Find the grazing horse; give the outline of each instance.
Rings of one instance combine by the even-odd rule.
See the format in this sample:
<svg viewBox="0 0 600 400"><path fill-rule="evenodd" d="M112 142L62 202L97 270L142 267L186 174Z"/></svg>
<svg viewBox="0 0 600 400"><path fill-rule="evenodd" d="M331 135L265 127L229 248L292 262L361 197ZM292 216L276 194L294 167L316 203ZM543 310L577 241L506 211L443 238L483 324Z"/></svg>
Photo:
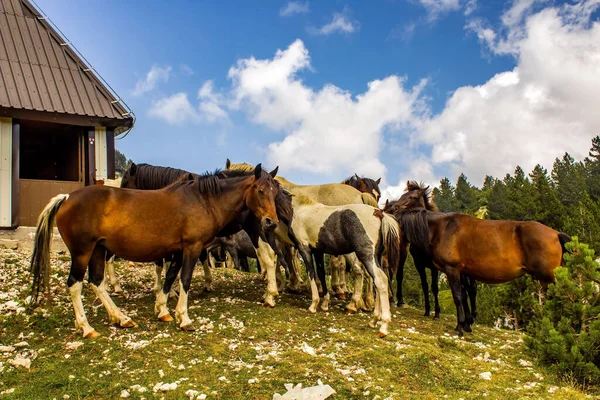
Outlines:
<svg viewBox="0 0 600 400"><path fill-rule="evenodd" d="M571 240L569 236L537 222L531 221L506 221L482 220L462 213L438 213L427 210L423 197L429 197L429 188L409 188L397 201L390 203L388 209L400 223L404 240L427 255L435 267L446 274L457 311L457 332L462 336L466 320L463 293L461 282L463 274L478 281L495 284L508 282L518 278L527 273L541 282L544 287L555 281L554 270L561 265L566 243Z"/></svg>
<svg viewBox="0 0 600 400"><path fill-rule="evenodd" d="M225 261L225 254L229 252L235 268L244 272L249 272L249 267L247 258L252 258L257 260L257 269L260 274L261 268L256 252L256 250L253 245L251 239L245 231L241 231L233 235L226 237L220 237L215 239L212 246L219 246L221 251L216 253L220 255L218 257L218 261L223 262Z"/></svg>
<svg viewBox="0 0 600 400"><path fill-rule="evenodd" d="M374 314L370 322L370 327L374 327L380 318L382 322L379 332L380 337L386 336L391 318L390 314L387 276L382 267L383 252L386 252L389 262L396 263L399 252L400 234L398 224L393 216L384 213L378 208L363 204L352 204L340 206L329 206L318 203L305 196L293 196L294 218L290 227L285 232L281 223L276 231L283 231L281 236L289 235L287 243L296 245L306 265L311 284L312 301L308 311L315 313L320 300L315 278L314 257L317 265L317 272L323 288L324 298L320 308L327 311L329 298L325 280L324 253L336 256L354 253L374 281L377 289Z"/></svg>
<svg viewBox="0 0 600 400"><path fill-rule="evenodd" d="M194 330L188 314L187 300L194 266L204 248L208 247L219 232L248 209L257 218L264 230L273 230L278 223L275 200L278 191L272 175L262 171L260 163L251 175L219 179L213 175L207 175L191 181L179 181L163 189L143 191L100 186L87 186L68 195L58 195L49 202L39 218L31 264L33 279L33 303L37 303L44 273L49 267L50 243L54 221L71 255L71 270L67 281L74 307L76 329L83 329L83 337L95 337L99 335L88 323L81 298L82 282L87 270L92 289L105 306L111 322L123 327L135 327L135 323L117 308L103 285L105 261L113 255L136 262L149 262L175 254L175 262L169 270L162 292L157 295L155 308L161 321L173 321L165 304L175 275L181 270L179 299L174 313L183 330Z"/></svg>
<svg viewBox="0 0 600 400"><path fill-rule="evenodd" d="M132 164L122 177L121 187L141 189L159 189L168 185L187 173L192 177L197 177L198 175L180 169L142 164ZM246 231L250 237L259 259L263 263L267 260L271 260L278 251L272 232L263 232L260 228L259 222L248 213L244 213L235 223L227 227L224 231L219 233L219 237L231 235L238 232L242 229ZM280 189L280 185L276 182L278 190L276 197L277 213L280 220L289 222L293 216L290 194ZM252 174L253 168L233 171L229 170L220 171L216 174L218 178L239 174ZM275 287L268 286L264 302L266 306L274 306L273 295L268 294L273 292L277 293L277 287L275 283ZM205 278L205 290L211 290L212 279L208 264L203 262ZM156 281L160 288L162 264L159 260L160 265L156 270ZM288 268L282 254L280 259L284 269ZM276 177L276 170L273 170L271 175ZM275 282L275 274L272 281Z"/></svg>
<svg viewBox="0 0 600 400"><path fill-rule="evenodd" d="M290 193L294 196L303 196L320 203L331 206L338 206L350 204L367 204L373 207L379 207L372 194L366 193L362 193L356 189L348 185L339 183L318 185L297 185L289 181L282 177L278 176L275 179ZM348 312L355 312L359 309L367 310L362 297L363 280L364 274L362 267L354 255L345 255L346 261L352 266L355 276L355 285L352 298L347 307ZM297 291L299 282L300 282L296 269L290 265L290 286L291 290ZM252 168L250 165L245 163L233 164L227 159L226 166L226 170L248 170ZM261 266L268 271L275 269L275 259L268 262L261 261ZM285 245L285 251L288 256L291 252L289 245ZM267 271L267 280L269 285L276 285L270 279Z"/></svg>

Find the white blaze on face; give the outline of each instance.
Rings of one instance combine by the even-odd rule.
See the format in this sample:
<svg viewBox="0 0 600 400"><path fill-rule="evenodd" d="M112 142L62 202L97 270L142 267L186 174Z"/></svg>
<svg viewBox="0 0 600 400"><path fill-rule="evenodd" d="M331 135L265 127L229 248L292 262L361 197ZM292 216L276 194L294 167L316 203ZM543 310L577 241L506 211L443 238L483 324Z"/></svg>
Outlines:
<svg viewBox="0 0 600 400"><path fill-rule="evenodd" d="M372 192L374 195L376 200L379 200L380 194L376 189L373 189Z"/></svg>

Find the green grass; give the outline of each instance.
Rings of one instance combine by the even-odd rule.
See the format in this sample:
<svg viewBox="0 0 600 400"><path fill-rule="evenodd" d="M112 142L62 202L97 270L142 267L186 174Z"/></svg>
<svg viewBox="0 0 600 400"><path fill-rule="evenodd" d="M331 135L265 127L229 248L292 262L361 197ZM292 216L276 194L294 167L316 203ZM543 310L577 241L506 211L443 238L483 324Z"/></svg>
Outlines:
<svg viewBox="0 0 600 400"><path fill-rule="evenodd" d="M438 321L423 317L421 308L394 309L389 337L378 339L376 330L368 327L369 314L348 315L344 313L345 300L333 300L331 310L313 315L305 311L309 304L309 293L299 295L283 294L274 310L260 307L264 284L258 274L246 274L224 269L214 270L215 292L201 292L202 268L197 268L190 298L190 315L199 330L191 333L179 330L176 324L158 322L153 312L154 295L147 292L153 281L153 266L145 265L135 268L122 265L115 267L127 296L113 298L140 326L126 330L108 326L105 309L95 303L90 287L84 287L84 304L90 324L103 336L86 341L74 330L72 305L65 284L68 265L62 257L53 261L53 301L32 313L0 311L0 345L8 346L26 340L27 346L0 355L0 392L15 390L1 397L22 399L81 398L117 398L127 389L132 399L161 397L166 399L187 398L186 391L194 390L210 399L271 399L275 392L284 393L284 383L315 385L319 379L336 389L333 399L369 398L392 399L482 398L582 398L590 394L559 380L546 370L536 366L527 353L520 334L476 325L473 333L460 340L453 335L454 315L446 314ZM0 308L11 299L23 305L29 293L28 254L10 250L0 250ZM30 370L12 367L8 362L20 353L32 359ZM176 390L154 393L153 388L159 383L177 383ZM480 378L482 372L491 372L491 381ZM68 347L75 342L84 342L77 349ZM522 366L520 360L533 363L533 367ZM312 347L316 355L307 354L308 346ZM172 311L175 303L171 300L169 306Z"/></svg>

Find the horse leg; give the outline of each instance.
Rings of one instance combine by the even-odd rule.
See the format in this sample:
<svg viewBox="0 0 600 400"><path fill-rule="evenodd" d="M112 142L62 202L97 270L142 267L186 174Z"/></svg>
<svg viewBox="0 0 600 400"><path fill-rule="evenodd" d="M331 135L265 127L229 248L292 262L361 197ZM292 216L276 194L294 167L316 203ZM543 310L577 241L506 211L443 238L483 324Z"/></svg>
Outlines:
<svg viewBox="0 0 600 400"><path fill-rule="evenodd" d="M256 250L258 259L260 260L261 266L266 273L267 285L264 301L264 306L269 307L275 307L275 302L274 298L279 295L276 278L276 270L277 262L274 251L269 244L259 237L258 242L258 246Z"/></svg>
<svg viewBox="0 0 600 400"><path fill-rule="evenodd" d="M179 280L179 276L177 276L174 281L173 285L171 287L169 294L169 298L178 298L178 294L176 290ZM164 261L164 266L167 267L167 272L170 267L170 265L174 262L172 256L169 258L165 258ZM166 271L165 274L166 276Z"/></svg>
<svg viewBox="0 0 600 400"><path fill-rule="evenodd" d="M278 292L282 292L284 290L286 281L284 278L283 274L281 272L281 268L279 262L276 262L276 268L275 266L276 276L276 280Z"/></svg>
<svg viewBox="0 0 600 400"><path fill-rule="evenodd" d="M373 316L368 324L374 329L377 325L377 321L381 319L381 325L378 333L379 337L384 337L388 335L388 328L391 321L391 314L390 310L388 289L389 285L386 273L378 266L374 256L374 249L371 249L368 255L366 251L358 253L357 255L374 281L376 287L377 297L375 302Z"/></svg>
<svg viewBox="0 0 600 400"><path fill-rule="evenodd" d="M340 274L341 288L345 295L344 298L349 295L351 294L349 287L350 286L349 279L350 274L349 274L351 266L347 263L345 258L343 256L339 258L340 262Z"/></svg>
<svg viewBox="0 0 600 400"><path fill-rule="evenodd" d="M472 316L474 322L477 316L476 302L477 288L477 281L473 278L471 277L470 276L468 280L469 284L467 287L467 293L468 293L471 306L471 314Z"/></svg>
<svg viewBox="0 0 600 400"><path fill-rule="evenodd" d="M402 308L407 307L403 299L403 286L404 268L408 253L405 245L401 246L400 257L396 274L397 292L397 306Z"/></svg>
<svg viewBox="0 0 600 400"><path fill-rule="evenodd" d="M468 296L469 292L470 278L464 275L461 275L461 280L462 298L463 308L465 312L465 321L464 330L467 332L472 332L471 326L474 322L474 318L469 307L469 301Z"/></svg>
<svg viewBox="0 0 600 400"><path fill-rule="evenodd" d="M463 336L463 327L465 323L465 313L463 308L462 297L462 288L460 275L460 271L454 268L449 266L445 266L444 271L447 275L448 281L452 294L454 302L457 312L457 325L455 329L458 333L459 336Z"/></svg>
<svg viewBox="0 0 600 400"><path fill-rule="evenodd" d="M430 316L430 304L428 284L427 280L426 271L425 267L419 263L415 262L415 266L417 270L419 275L423 293L424 296L425 310L424 316Z"/></svg>
<svg viewBox="0 0 600 400"><path fill-rule="evenodd" d="M116 277L114 269L114 263L115 255L112 255L109 259L106 265L106 269L109 277L110 284L113 288L114 293L117 294L123 293L123 291L117 278ZM108 281L106 281L106 285L108 290Z"/></svg>
<svg viewBox="0 0 600 400"><path fill-rule="evenodd" d="M182 253L175 254L171 264L167 271L164 283L162 289L158 292L156 296L155 311L158 315L158 319L164 322L170 322L174 320L169 313L167 306L168 294L169 294L174 281L178 274L182 266Z"/></svg>
<svg viewBox="0 0 600 400"><path fill-rule="evenodd" d="M239 261L241 271L246 272L250 272L249 264L246 256L243 256L239 258L238 263Z"/></svg>
<svg viewBox="0 0 600 400"><path fill-rule="evenodd" d="M347 262L352 268L354 275L354 290L351 299L349 303L346 307L347 312L352 313L356 313L360 309L368 311L365 305L362 297L364 274L363 268L360 262L357 258L355 253L353 253L344 256Z"/></svg>
<svg viewBox="0 0 600 400"><path fill-rule="evenodd" d="M310 282L311 292L312 298L311 305L307 311L313 313L317 313L317 307L319 303L320 299L316 282L315 275L315 271L312 252L309 248L302 245L299 245L298 249L304 261L309 276Z"/></svg>
<svg viewBox="0 0 600 400"><path fill-rule="evenodd" d="M435 267L431 267L431 275L432 279L431 284L431 288L434 298L434 319L440 319L439 291L439 271Z"/></svg>
<svg viewBox="0 0 600 400"><path fill-rule="evenodd" d="M161 259L155 262L155 280L154 285L152 291L156 294L158 294L162 288L162 275L164 264L164 259Z"/></svg>
<svg viewBox="0 0 600 400"><path fill-rule="evenodd" d="M84 338L94 338L101 335L90 326L86 317L81 296L83 281L91 255L93 248L86 252L82 252L78 254L74 254L71 251L71 266L69 276L67 281L74 309L75 319L75 329L82 329Z"/></svg>
<svg viewBox="0 0 600 400"><path fill-rule="evenodd" d="M317 251L313 251L313 253L317 268L317 274L322 286L323 290L323 300L321 304L321 309L324 311L328 311L330 298L328 291L326 279L326 273L324 263L324 253Z"/></svg>
<svg viewBox="0 0 600 400"><path fill-rule="evenodd" d="M106 256L106 249L102 246L96 245L89 262L88 280L97 297L100 299L106 310L111 324L126 328L137 327L137 324L134 322L117 307L106 290L106 285L104 281L104 272Z"/></svg>
<svg viewBox="0 0 600 400"><path fill-rule="evenodd" d="M331 289L335 296L341 299L345 299L345 292L341 289L340 276L341 269L340 258L342 257L336 256L330 256L329 260L329 264L331 272Z"/></svg>
<svg viewBox="0 0 600 400"><path fill-rule="evenodd" d="M287 288L290 292L297 293L301 291L300 283L302 282L300 277L298 264L298 260L295 248L287 244L283 244L283 251L286 262L290 271L290 275Z"/></svg>
<svg viewBox="0 0 600 400"><path fill-rule="evenodd" d="M188 314L188 297L194 268L202 249L202 245L197 245L189 249L184 249L183 253L182 266L180 277L180 296L175 311L175 320L180 323L180 329L187 331L194 331L195 329Z"/></svg>
<svg viewBox="0 0 600 400"><path fill-rule="evenodd" d="M213 290L213 280L210 266L209 265L209 256L207 253L207 257L202 261L204 276L204 290L208 292L214 291Z"/></svg>
<svg viewBox="0 0 600 400"><path fill-rule="evenodd" d="M365 299L365 303L366 307L370 310L374 309L375 305L374 289L373 291L374 285L373 278L368 273L365 277L366 281Z"/></svg>

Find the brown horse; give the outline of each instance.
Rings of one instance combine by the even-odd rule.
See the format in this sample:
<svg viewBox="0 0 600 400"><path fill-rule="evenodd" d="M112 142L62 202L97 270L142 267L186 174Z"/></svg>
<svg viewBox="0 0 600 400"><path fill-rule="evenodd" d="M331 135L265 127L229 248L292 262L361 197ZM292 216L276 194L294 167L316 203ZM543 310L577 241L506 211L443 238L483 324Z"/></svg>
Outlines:
<svg viewBox="0 0 600 400"><path fill-rule="evenodd" d="M570 240L569 236L537 222L531 221L501 221L481 220L468 215L457 213L439 213L428 211L424 199L429 197L428 188L421 187L408 190L396 201L388 204L388 211L395 215L401 226L403 239L429 256L437 269L446 273L457 311L458 324L456 329L461 336L465 322L465 311L463 307L463 295L461 287L461 274L465 274L478 281L494 284L508 282L518 278L527 273L541 282L544 286L555 281L554 270L562 264L562 257L565 251L564 244Z"/></svg>
<svg viewBox="0 0 600 400"><path fill-rule="evenodd" d="M67 283L70 291L75 313L75 326L83 330L84 337L94 337L99 335L89 324L85 315L81 298L82 282L87 270L92 288L105 307L111 322L123 327L132 327L137 325L118 309L109 296L103 284L105 261L114 254L125 259L138 262L151 262L174 254L176 268L171 267L162 291L157 296L155 309L161 321L173 321L166 306L167 297L174 278L181 267L180 294L175 315L183 330L194 330L187 311L187 299L194 266L203 249L209 245L220 231L248 208L258 218L264 230L273 230L278 223L275 205L276 188L273 176L263 171L258 163L252 175L220 179L214 175L206 175L190 181L180 181L160 190L139 191L103 186L89 186L78 190L69 195L59 195L52 199L41 214L39 219L31 265L33 274L33 298L36 303L41 282L49 263L49 247L54 219L71 256L71 269Z"/></svg>

